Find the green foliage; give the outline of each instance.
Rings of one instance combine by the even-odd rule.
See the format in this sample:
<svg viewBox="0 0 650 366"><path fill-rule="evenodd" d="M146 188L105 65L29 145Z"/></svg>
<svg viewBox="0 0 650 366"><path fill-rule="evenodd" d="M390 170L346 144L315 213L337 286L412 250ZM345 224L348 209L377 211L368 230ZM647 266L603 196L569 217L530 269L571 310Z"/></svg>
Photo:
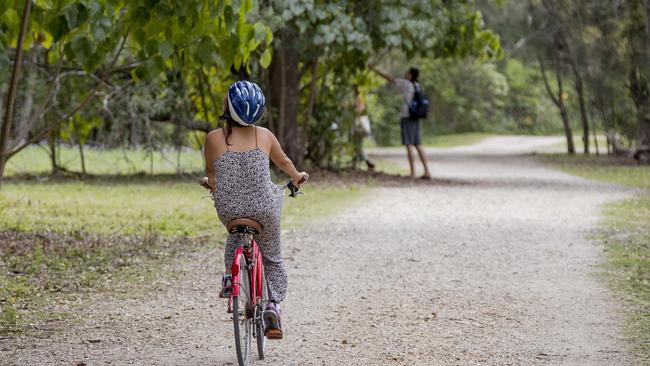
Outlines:
<svg viewBox="0 0 650 366"><path fill-rule="evenodd" d="M306 118L308 158L318 165L327 166L336 165L347 160L339 157L353 153L352 141L350 137L354 116L349 108L340 108L354 98L352 91L355 85L368 89L374 82L367 75L366 65L370 59L374 61L386 54L402 54L409 58L416 57L460 59L470 57L485 60L499 58L502 54L498 36L485 28L480 13L475 10L473 2L453 2L422 0L399 2L385 0L364 2L344 0L319 1L313 0L281 0L259 10L278 35L277 48L287 44L298 51L301 63L305 68L317 59L319 63L318 78L324 81L318 85L318 97L313 115ZM395 122L391 120L392 111L375 105L372 111L377 140L382 141L394 138ZM303 88L304 92L300 99L302 111L307 110L310 88ZM302 85L306 85L313 79L311 74L303 73Z"/></svg>
<svg viewBox="0 0 650 366"><path fill-rule="evenodd" d="M141 78L155 77L180 58L196 61L206 68L212 66L228 70L232 64L237 68L246 63L253 52L272 41L272 33L268 27L259 22L252 24L247 21L246 16L253 6L252 0L228 0L216 2L201 0L174 1L170 0L153 1L143 0L122 1L86 0L82 1L42 1L34 2L26 48L39 44L47 48L62 47L68 60L73 61L89 73L108 61L123 38L128 35L128 47L131 55L143 63L135 72ZM14 1L15 7L6 10L0 20L0 28L3 32L3 44L5 48L14 42L17 35L19 1ZM174 53L179 57L172 58Z"/></svg>
<svg viewBox="0 0 650 366"><path fill-rule="evenodd" d="M74 141L75 125L80 131L79 139L109 146L144 145L154 151L169 143L178 146L198 143L186 138L188 129L207 130L215 125L222 111L221 100L226 88L232 81L231 69L263 79L261 69L269 66L273 59L272 41L278 48L288 45L298 50L302 93L294 93L302 113L308 110L311 77L308 65L317 61L318 94L311 115L298 119L307 132L301 134L313 148L312 158L319 164L330 165L352 151L348 131L353 119L351 114L339 112L341 99L349 98L354 83L365 87L372 85L365 69L368 61L389 53L404 54L410 57L495 59L502 55L498 36L486 28L472 1L455 2L422 0L403 2L385 0L370 2L343 0L310 0L259 2L248 0L205 1L143 0L35 1L25 46L26 54L50 70L61 60L65 76L58 80L57 95L38 126L43 127L64 115L101 81L108 81L96 93L101 99L91 101L75 117L56 128L55 135L67 142ZM3 49L15 47L21 1L13 0L0 17L0 37ZM25 86L19 101L43 98L54 77L39 73L39 86L31 96ZM28 63L24 72L36 73L35 67ZM11 52L6 60L0 57L0 65L11 63ZM6 77L7 68L3 68L0 77Z"/></svg>
<svg viewBox="0 0 650 366"><path fill-rule="evenodd" d="M646 31L650 25L648 3L641 0L634 0L617 3L592 0L583 2L564 0L550 1L533 1L527 7L527 20L519 19L520 24L527 24L526 30L530 35L525 37L528 57L540 57L555 69L557 64L567 90L574 93L578 90L577 85L581 78L585 86L585 96L588 112L596 119L600 120L609 135L619 134L632 141L650 140L650 128L642 128L650 125L649 113L650 95L647 91L650 87L650 32Z"/></svg>
<svg viewBox="0 0 650 366"><path fill-rule="evenodd" d="M81 101L96 82L115 77L111 82L115 88L130 81L146 81L156 86L169 87L164 83L169 81L176 94L186 105L180 109L170 104L169 109L184 112L180 119L190 119L193 108L187 102L196 81L195 73L199 70L204 76L204 85L211 87L229 74L230 68L251 67L251 58L259 58L262 66L268 66L271 55L269 46L273 36L270 28L260 21L249 22L248 16L254 5L253 0L226 0L217 2L202 0L174 1L124 0L70 0L66 1L40 1L34 2L24 47L26 55L33 55L51 71L60 60L65 70L72 70L57 76L62 79L65 74L81 76L95 74L91 84L79 78L72 80L66 75L61 89L69 103L62 103L46 110L64 115L71 109L72 101ZM16 0L9 4L2 2L5 8L0 17L0 47L4 50L15 47L19 25L19 12L24 2ZM0 87L8 74L11 53L1 52L0 65ZM219 105L210 99L210 111L203 111L213 116L218 113ZM97 120L98 114L95 110L82 117L81 121ZM29 98L44 98L46 88L40 88ZM51 84L53 75L44 79L40 74L40 83ZM126 110L133 115L138 109L117 107L115 111ZM147 89L142 96L152 96ZM111 94L105 97L105 104L111 98ZM24 73L34 72L27 68ZM59 95L52 100L62 99Z"/></svg>
<svg viewBox="0 0 650 366"><path fill-rule="evenodd" d="M415 66L421 70L420 82L432 102L429 118L423 121L424 130L435 135L476 131L500 133L513 133L542 134L557 133L561 131L553 105L546 95L543 86L539 84L539 72L516 59L508 59L501 62L493 62L470 59L462 61L419 59L412 60L410 64L406 65L406 60L398 59L393 67L392 75L400 75L406 71L406 66ZM392 85L385 85L378 89L377 99L369 99L369 109L374 125L378 131L375 136L379 144L384 145L397 143L399 139L399 118L398 111L402 100Z"/></svg>

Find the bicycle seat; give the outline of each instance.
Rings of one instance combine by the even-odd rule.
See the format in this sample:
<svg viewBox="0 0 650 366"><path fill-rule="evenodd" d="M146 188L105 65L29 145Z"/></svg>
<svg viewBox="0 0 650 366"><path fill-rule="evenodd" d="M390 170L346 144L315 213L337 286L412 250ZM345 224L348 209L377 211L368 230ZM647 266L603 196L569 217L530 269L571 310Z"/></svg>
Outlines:
<svg viewBox="0 0 650 366"><path fill-rule="evenodd" d="M262 225L256 221L248 218L240 218L230 221L227 226L228 233L239 233L258 234L262 232Z"/></svg>

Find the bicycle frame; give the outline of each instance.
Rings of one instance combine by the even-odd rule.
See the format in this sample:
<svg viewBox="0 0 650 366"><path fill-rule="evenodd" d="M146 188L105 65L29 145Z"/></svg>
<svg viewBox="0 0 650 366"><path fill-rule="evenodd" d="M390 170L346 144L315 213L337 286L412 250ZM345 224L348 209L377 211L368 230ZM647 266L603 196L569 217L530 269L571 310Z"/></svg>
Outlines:
<svg viewBox="0 0 650 366"><path fill-rule="evenodd" d="M251 237L250 245L245 244L236 248L232 265L233 288L229 299L228 310L232 309L232 304L233 296L240 296L240 274L243 269L249 271L249 277L251 280L250 287L251 291L250 298L253 306L257 305L258 301L262 296L264 278L262 278L263 272L262 256L256 241ZM249 264L249 268L240 268L239 264L242 256L244 256Z"/></svg>

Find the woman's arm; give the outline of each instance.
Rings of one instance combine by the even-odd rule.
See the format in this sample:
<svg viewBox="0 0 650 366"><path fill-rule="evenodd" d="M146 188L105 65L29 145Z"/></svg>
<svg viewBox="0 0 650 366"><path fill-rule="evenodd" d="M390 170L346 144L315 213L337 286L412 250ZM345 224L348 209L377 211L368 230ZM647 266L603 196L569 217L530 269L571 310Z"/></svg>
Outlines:
<svg viewBox="0 0 650 366"><path fill-rule="evenodd" d="M269 156L275 165L291 177L293 183L298 187L307 180L308 180L309 176L306 172L298 172L293 163L287 156L282 149L281 145L277 139L273 134L269 132L271 139L272 143L270 152Z"/></svg>
<svg viewBox="0 0 650 366"><path fill-rule="evenodd" d="M374 65L368 65L370 69L377 73L380 76L385 79L392 84L395 84L395 78L388 74L383 72L382 71L375 68Z"/></svg>
<svg viewBox="0 0 650 366"><path fill-rule="evenodd" d="M214 190L216 182L215 181L215 176L216 174L214 168L213 161L216 154L215 147L212 142L210 132L206 137L204 145L204 153L206 169L206 175L208 179L208 184L212 187L212 191Z"/></svg>

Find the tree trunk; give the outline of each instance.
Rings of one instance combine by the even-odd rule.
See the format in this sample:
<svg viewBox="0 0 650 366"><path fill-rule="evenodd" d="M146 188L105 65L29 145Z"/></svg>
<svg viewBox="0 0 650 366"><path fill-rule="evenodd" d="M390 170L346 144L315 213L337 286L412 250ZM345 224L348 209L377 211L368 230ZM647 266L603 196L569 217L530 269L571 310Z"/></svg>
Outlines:
<svg viewBox="0 0 650 366"><path fill-rule="evenodd" d="M595 121L593 107L589 109L590 116L591 128L593 134L594 144L596 152L596 156L600 156L599 147L597 136L596 119Z"/></svg>
<svg viewBox="0 0 650 366"><path fill-rule="evenodd" d="M645 74L640 72L639 82L643 85L638 89L640 92L639 99L640 103L637 104L637 117L639 129L639 152L646 155L650 155L650 80L648 80L650 70L650 0L645 0L646 21L645 28L645 35L646 41L645 52L646 60L645 64L646 70Z"/></svg>
<svg viewBox="0 0 650 366"><path fill-rule="evenodd" d="M303 162L304 152L300 142L300 136L298 124L299 80L299 76L297 71L299 66L299 56L295 49L291 48L286 36L280 31L280 37L285 39L281 42L282 46L274 51L274 56L270 68L270 103L273 111L277 111L277 115L274 119L274 131L286 154L294 163L297 167L301 167Z"/></svg>
<svg viewBox="0 0 650 366"><path fill-rule="evenodd" d="M23 52L23 44L28 25L32 2L31 0L26 0L24 6L21 21L21 25L18 37L12 75L9 83L2 127L0 131L0 187L4 176L5 165L7 160L5 153L7 149L14 115L14 104L16 95L16 91L21 68Z"/></svg>
<svg viewBox="0 0 650 366"><path fill-rule="evenodd" d="M32 68L23 69L23 78L24 82L22 86L24 96L21 101L21 110L19 114L14 117L14 128L15 134L13 137L13 144L20 143L23 136L26 136L31 128L31 124L30 122L33 111L34 103L34 98L37 88L37 72ZM38 51L34 49L30 52L26 52L24 57L28 59L30 63L35 64L38 62ZM9 146L9 150L13 147Z"/></svg>
<svg viewBox="0 0 650 366"><path fill-rule="evenodd" d="M203 80L201 74L201 70L197 70L198 89L200 94L200 98L203 111L203 114L205 119L208 124L211 124L209 112L204 89L204 85Z"/></svg>
<svg viewBox="0 0 650 366"><path fill-rule="evenodd" d="M82 171L82 175L86 175L87 174L86 170L85 157L83 146L83 141L79 127L78 122L76 117L73 117L73 121L74 125L75 133L78 145L79 152Z"/></svg>
<svg viewBox="0 0 650 366"><path fill-rule="evenodd" d="M56 132L52 131L48 134L48 144L49 148L51 164L51 174L57 174L59 171L59 167L57 161L57 148L55 138L55 133Z"/></svg>
<svg viewBox="0 0 650 366"><path fill-rule="evenodd" d="M575 85L576 91L578 95L579 107L581 118L583 133L583 138L582 136L584 150L583 151L585 155L588 155L590 151L589 146L589 123L584 97L584 91L582 77L578 69L578 66L573 58L571 61L571 68L574 75L575 81Z"/></svg>
<svg viewBox="0 0 650 366"><path fill-rule="evenodd" d="M638 130L638 145L635 153L634 158L638 160L644 155L650 155L650 86L642 71L638 67L630 71L629 78L629 89L636 108L636 115Z"/></svg>
<svg viewBox="0 0 650 366"><path fill-rule="evenodd" d="M549 96L553 102L558 108L560 112L566 136L568 154L575 155L575 150L572 131L565 104L564 105L563 87L561 71L561 66L556 56L555 67L556 79L558 87L558 91L557 96L553 91L547 77L544 63L541 55L538 55L539 64L545 87Z"/></svg>

